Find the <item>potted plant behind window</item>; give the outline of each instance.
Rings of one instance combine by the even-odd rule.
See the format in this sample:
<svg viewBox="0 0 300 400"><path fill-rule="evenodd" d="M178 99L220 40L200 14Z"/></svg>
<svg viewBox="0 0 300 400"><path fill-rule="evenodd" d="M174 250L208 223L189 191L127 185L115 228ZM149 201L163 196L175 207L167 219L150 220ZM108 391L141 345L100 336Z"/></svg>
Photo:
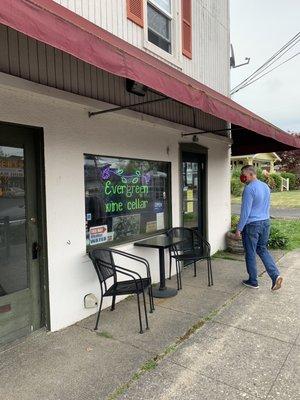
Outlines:
<svg viewBox="0 0 300 400"><path fill-rule="evenodd" d="M233 253L242 254L244 254L244 250L242 240L241 238L239 239L236 238L235 235L236 230L239 219L240 218L236 215L232 215L231 220L231 229L226 235L227 250Z"/></svg>

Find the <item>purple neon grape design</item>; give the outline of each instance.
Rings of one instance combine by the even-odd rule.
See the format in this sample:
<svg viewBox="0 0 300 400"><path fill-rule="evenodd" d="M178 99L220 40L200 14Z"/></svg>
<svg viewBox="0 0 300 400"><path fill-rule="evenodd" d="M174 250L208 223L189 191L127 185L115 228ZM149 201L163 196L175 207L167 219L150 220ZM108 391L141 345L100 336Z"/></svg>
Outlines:
<svg viewBox="0 0 300 400"><path fill-rule="evenodd" d="M150 180L150 173L148 172L145 174L140 174L142 173L138 170L135 171L135 174L131 175L123 175L124 171L122 168L115 169L111 169L109 165L104 167L101 171L101 178L104 180L108 180L111 176L113 174L117 176L121 177L121 179L122 183L126 184L127 183L131 183L135 184L139 182L140 178L143 183L148 184L149 184Z"/></svg>

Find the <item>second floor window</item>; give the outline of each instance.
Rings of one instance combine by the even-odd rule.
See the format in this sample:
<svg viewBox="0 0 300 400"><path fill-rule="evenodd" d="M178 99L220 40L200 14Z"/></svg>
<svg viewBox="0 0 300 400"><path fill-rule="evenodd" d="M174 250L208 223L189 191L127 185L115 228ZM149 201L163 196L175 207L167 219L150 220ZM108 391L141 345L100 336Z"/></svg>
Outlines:
<svg viewBox="0 0 300 400"><path fill-rule="evenodd" d="M171 0L152 0L147 2L147 8L148 30L148 40L155 45L166 51L170 54L172 52L171 39L171 23L172 19Z"/></svg>

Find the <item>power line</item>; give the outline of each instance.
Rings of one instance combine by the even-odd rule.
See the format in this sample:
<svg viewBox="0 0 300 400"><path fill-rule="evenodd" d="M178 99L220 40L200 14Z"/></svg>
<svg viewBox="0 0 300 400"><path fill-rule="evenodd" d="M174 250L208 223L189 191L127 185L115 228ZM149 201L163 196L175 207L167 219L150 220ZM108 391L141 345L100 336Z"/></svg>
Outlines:
<svg viewBox="0 0 300 400"><path fill-rule="evenodd" d="M291 57L286 60L275 67L261 75L255 79L250 81L251 82L247 83L239 89L234 92L235 93L240 90L250 85L260 79L264 76L268 74L282 65L286 63L294 58L299 55L300 55L300 52L298 52Z"/></svg>
<svg viewBox="0 0 300 400"><path fill-rule="evenodd" d="M298 41L300 37L300 32L299 32L292 38L280 49L261 66L256 70L248 77L233 89L234 90L247 81L254 77L259 73L266 69L271 61L273 63L275 62L275 58L278 57L277 59L279 59L282 55L279 54L281 53L289 47L287 51L293 47Z"/></svg>
<svg viewBox="0 0 300 400"><path fill-rule="evenodd" d="M275 58L271 61L265 67L261 69L259 73L254 74L253 78L257 76L260 73L264 71L276 62L281 58L289 51L298 43L300 42L300 37L299 39L295 41L292 45L280 53L280 55L278 54L277 58Z"/></svg>
<svg viewBox="0 0 300 400"><path fill-rule="evenodd" d="M263 64L249 76L237 85L231 90L231 94L233 94L240 90L242 88L246 86L252 81L256 81L258 79L253 79L257 77L261 74L261 73L267 69L281 58L289 51L298 43L300 42L300 32L299 32L293 37L283 46L275 53Z"/></svg>

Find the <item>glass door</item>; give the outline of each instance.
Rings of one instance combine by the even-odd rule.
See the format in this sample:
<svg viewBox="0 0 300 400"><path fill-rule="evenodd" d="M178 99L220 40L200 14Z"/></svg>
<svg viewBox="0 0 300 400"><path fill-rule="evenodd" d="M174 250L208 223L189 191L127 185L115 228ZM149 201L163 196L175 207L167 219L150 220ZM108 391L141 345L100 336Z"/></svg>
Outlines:
<svg viewBox="0 0 300 400"><path fill-rule="evenodd" d="M182 216L183 226L188 228L197 229L203 235L205 235L205 206L204 202L205 180L205 163L204 156L200 154L183 152L182 155Z"/></svg>
<svg viewBox="0 0 300 400"><path fill-rule="evenodd" d="M41 321L38 238L37 203L35 152L34 140L28 128L17 127L6 124L0 124L0 345L25 335L40 327Z"/></svg>

